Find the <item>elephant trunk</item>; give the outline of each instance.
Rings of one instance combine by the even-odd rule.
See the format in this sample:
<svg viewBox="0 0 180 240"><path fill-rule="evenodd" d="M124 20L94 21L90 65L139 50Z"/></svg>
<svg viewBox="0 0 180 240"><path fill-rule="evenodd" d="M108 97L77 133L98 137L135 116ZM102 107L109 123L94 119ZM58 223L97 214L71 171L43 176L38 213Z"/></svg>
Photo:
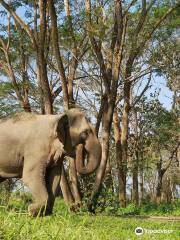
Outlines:
<svg viewBox="0 0 180 240"><path fill-rule="evenodd" d="M93 137L92 139L91 136L86 140L86 141L85 145L81 144L77 146L76 153L76 166L77 172L84 175L93 173L98 167L100 163L101 159L101 151L102 153L101 145L98 139L95 142ZM87 163L85 166L85 158L87 154Z"/></svg>

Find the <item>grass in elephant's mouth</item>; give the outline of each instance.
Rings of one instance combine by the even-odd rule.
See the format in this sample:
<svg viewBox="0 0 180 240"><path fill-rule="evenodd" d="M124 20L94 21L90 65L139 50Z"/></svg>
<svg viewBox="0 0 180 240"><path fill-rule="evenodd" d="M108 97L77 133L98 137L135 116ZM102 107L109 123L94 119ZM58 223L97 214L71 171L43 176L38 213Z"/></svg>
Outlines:
<svg viewBox="0 0 180 240"><path fill-rule="evenodd" d="M21 206L19 201L15 209L8 210L5 206L0 208L0 240L26 240L41 240L39 239L48 240L54 239L65 240L77 240L81 239L88 240L121 240L136 239L140 238L144 240L149 239L169 239L176 240L180 239L180 222L172 222L150 221L145 219L125 218L110 216L97 215L93 216L85 213L83 214L70 214L68 210L61 200L57 200L55 206L54 213L52 216L32 218L25 212L26 206ZM169 233L145 233L139 237L135 235L134 231L137 226L147 230L173 230ZM17 211L19 207L19 212Z"/></svg>

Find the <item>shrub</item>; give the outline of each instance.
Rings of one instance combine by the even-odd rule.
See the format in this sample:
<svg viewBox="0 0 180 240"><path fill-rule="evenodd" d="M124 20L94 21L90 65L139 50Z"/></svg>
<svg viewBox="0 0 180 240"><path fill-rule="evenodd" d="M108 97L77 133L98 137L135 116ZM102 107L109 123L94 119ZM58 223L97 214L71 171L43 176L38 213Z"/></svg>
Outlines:
<svg viewBox="0 0 180 240"><path fill-rule="evenodd" d="M118 208L117 214L120 215L138 215L140 211L138 207L134 204L130 204L125 208Z"/></svg>

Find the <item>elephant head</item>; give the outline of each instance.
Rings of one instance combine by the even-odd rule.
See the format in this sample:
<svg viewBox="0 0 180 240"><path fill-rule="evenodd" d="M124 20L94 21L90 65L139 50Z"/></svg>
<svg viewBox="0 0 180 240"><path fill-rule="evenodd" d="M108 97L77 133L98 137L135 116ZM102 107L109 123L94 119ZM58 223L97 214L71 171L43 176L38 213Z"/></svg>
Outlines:
<svg viewBox="0 0 180 240"><path fill-rule="evenodd" d="M100 164L101 156L101 145L97 137L93 128L90 123L82 112L78 109L70 109L63 114L60 118L58 124L57 132L60 140L63 143L65 152L70 156L76 149L76 167L77 171L81 174L89 174L95 171ZM85 164L85 157L87 160L87 164Z"/></svg>

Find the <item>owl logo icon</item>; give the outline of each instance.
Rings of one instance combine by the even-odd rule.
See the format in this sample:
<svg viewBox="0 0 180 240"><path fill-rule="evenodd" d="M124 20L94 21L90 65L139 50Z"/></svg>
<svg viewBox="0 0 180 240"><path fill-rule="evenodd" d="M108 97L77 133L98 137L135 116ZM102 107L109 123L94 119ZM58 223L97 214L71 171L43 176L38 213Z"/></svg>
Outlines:
<svg viewBox="0 0 180 240"><path fill-rule="evenodd" d="M140 235L142 235L144 231L143 232L143 228L139 227L138 226L135 230L135 234L139 236Z"/></svg>

